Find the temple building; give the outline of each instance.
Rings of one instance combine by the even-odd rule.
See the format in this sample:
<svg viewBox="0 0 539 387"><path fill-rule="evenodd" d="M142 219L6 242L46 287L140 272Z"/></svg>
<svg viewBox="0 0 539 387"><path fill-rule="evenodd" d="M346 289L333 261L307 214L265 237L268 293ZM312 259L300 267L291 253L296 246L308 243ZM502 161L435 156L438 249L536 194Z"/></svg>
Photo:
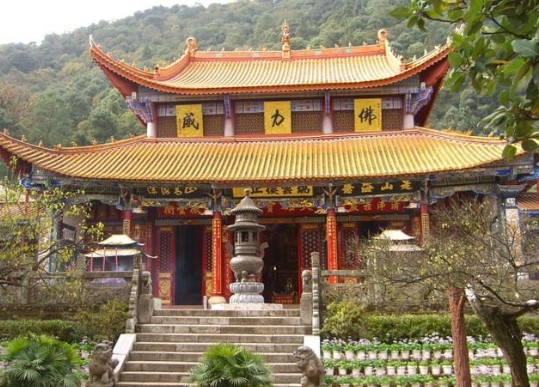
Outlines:
<svg viewBox="0 0 539 387"><path fill-rule="evenodd" d="M225 226L234 223L230 211L243 197L246 188L263 213L258 220L267 228L260 233L261 243L267 242L262 276L265 302L297 303L301 287L301 271L310 267L310 252L320 252L322 268L335 269L354 267L360 258L350 247L352 239L376 235L386 229L402 231L419 242L429 234L429 208L440 200L464 193L491 195L499 199L501 211L515 222L516 196L536 180L534 156L519 151L510 163L501 158L505 141L432 130L425 127L448 67L449 44L440 46L418 59L408 60L391 52L385 29L379 31L376 43L371 45L292 50L286 22L282 28L282 49L277 51L199 51L195 38L187 38L185 51L176 62L150 70L139 69L109 55L91 39L89 53L147 130L145 135L98 145L49 149L0 134L0 150L5 161L16 155L27 187L39 187L44 181L53 182L68 190L84 188L86 199L94 203L94 220L103 222L109 235L124 234L145 245L146 254L158 257L151 260L153 292L166 305L201 304L205 295L213 302L224 302L230 295L227 285L234 280L230 266L232 239Z"/></svg>

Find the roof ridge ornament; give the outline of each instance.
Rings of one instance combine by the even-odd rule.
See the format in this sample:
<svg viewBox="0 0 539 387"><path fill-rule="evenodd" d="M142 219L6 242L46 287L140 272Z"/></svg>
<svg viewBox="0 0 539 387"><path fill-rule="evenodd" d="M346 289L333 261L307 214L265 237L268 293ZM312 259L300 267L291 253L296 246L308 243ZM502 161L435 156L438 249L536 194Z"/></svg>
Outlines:
<svg viewBox="0 0 539 387"><path fill-rule="evenodd" d="M186 39L187 48L185 52L185 55L188 56L193 57L198 49L196 39L193 37L191 36Z"/></svg>
<svg viewBox="0 0 539 387"><path fill-rule="evenodd" d="M282 53L282 59L290 59L290 39L289 26L286 20L285 19L283 23L281 26L281 31Z"/></svg>

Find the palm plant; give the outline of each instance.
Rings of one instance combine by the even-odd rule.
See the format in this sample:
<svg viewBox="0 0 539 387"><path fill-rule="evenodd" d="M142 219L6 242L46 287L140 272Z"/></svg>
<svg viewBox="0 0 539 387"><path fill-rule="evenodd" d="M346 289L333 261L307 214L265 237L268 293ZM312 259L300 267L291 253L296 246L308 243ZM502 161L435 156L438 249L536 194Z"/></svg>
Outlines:
<svg viewBox="0 0 539 387"><path fill-rule="evenodd" d="M76 368L80 365L80 359L75 350L65 343L48 336L31 336L14 339L7 348L5 355L0 356L0 361L6 361L6 367L0 371L0 387L73 387L80 386L81 374L76 372Z"/></svg>
<svg viewBox="0 0 539 387"><path fill-rule="evenodd" d="M222 343L210 347L205 353L200 363L199 363L191 369L190 378L192 385L200 387L272 387L272 379L271 372L262 357L246 350L230 344Z"/></svg>

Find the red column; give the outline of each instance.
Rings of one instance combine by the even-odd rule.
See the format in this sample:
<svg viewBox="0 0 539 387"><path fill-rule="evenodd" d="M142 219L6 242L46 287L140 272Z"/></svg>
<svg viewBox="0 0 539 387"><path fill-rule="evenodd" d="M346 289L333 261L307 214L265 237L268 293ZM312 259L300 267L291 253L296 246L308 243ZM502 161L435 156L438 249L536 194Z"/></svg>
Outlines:
<svg viewBox="0 0 539 387"><path fill-rule="evenodd" d="M337 229L336 214L335 209L331 208L327 209L326 226L327 255L327 260L328 270L338 270L337 238ZM334 276L329 276L329 283L336 283L338 278Z"/></svg>
<svg viewBox="0 0 539 387"><path fill-rule="evenodd" d="M420 218L421 240L421 244L423 244L429 236L430 231L430 224L429 213L428 204L424 203L420 203Z"/></svg>
<svg viewBox="0 0 539 387"><path fill-rule="evenodd" d="M223 267L222 244L222 235L223 229L221 212L215 211L213 216L212 225L212 254L213 288L212 295L219 296L223 296Z"/></svg>

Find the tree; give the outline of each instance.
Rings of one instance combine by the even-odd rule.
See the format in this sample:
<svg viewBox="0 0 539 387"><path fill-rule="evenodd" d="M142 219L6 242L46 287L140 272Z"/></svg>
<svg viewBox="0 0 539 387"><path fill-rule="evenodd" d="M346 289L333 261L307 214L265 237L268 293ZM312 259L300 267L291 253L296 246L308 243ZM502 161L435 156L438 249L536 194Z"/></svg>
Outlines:
<svg viewBox="0 0 539 387"><path fill-rule="evenodd" d="M454 92L461 90L467 78L478 93L490 96L497 94L500 107L483 119L482 124L495 129L501 129L504 137L512 143L505 148L504 153L505 158L513 158L517 149L514 144L520 143L525 151L539 152L539 3L535 0L412 0L411 6L395 8L391 13L395 17L408 20L408 27L416 26L421 30L425 30L427 19L453 25L456 31L451 35L453 51L449 55L450 70L447 82Z"/></svg>
<svg viewBox="0 0 539 387"><path fill-rule="evenodd" d="M197 386L202 387L269 387L273 385L270 371L261 356L252 353L246 350L230 344L222 343L210 347L204 355L202 361L195 366L191 371L190 378L190 382Z"/></svg>
<svg viewBox="0 0 539 387"><path fill-rule="evenodd" d="M539 307L539 303L530 298L538 291L535 282L526 280L529 273L537 271L538 259L539 236L533 227L527 227L502 220L498 214L496 204L491 201L464 197L440 204L433 211L431 234L420 253L395 253L386 242L385 246L378 241L374 249L370 248L370 262L369 266L378 277L387 284L420 284L432 290L448 293L452 309L452 318L460 318L466 294L472 308L488 329L494 342L500 347L511 369L513 386L530 386L526 370L526 359L521 341L522 337L517 321L519 316ZM459 323L455 319L452 328Z"/></svg>
<svg viewBox="0 0 539 387"><path fill-rule="evenodd" d="M5 355L1 356L0 360L7 362L5 368L0 371L0 387L76 387L80 386L81 373L77 372L80 360L74 349L67 344L48 336L32 336L18 338L12 341L8 347Z"/></svg>
<svg viewBox="0 0 539 387"><path fill-rule="evenodd" d="M12 176L6 176L1 180L0 204L0 287L1 297L5 300L12 296L12 289L16 288L25 290L37 283L43 286L54 286L52 282L40 280L41 276L49 271L64 270L74 265L78 253L84 244L93 238L98 238L102 229L102 224L90 226L86 223L90 216L90 203L76 204L81 192L66 193L46 180L39 183L21 180L27 189L20 185L18 179ZM78 234L76 240L66 239L60 235L61 217L70 217L75 220ZM11 163L12 170L17 170L17 160L13 159ZM67 287L65 281L61 287Z"/></svg>

